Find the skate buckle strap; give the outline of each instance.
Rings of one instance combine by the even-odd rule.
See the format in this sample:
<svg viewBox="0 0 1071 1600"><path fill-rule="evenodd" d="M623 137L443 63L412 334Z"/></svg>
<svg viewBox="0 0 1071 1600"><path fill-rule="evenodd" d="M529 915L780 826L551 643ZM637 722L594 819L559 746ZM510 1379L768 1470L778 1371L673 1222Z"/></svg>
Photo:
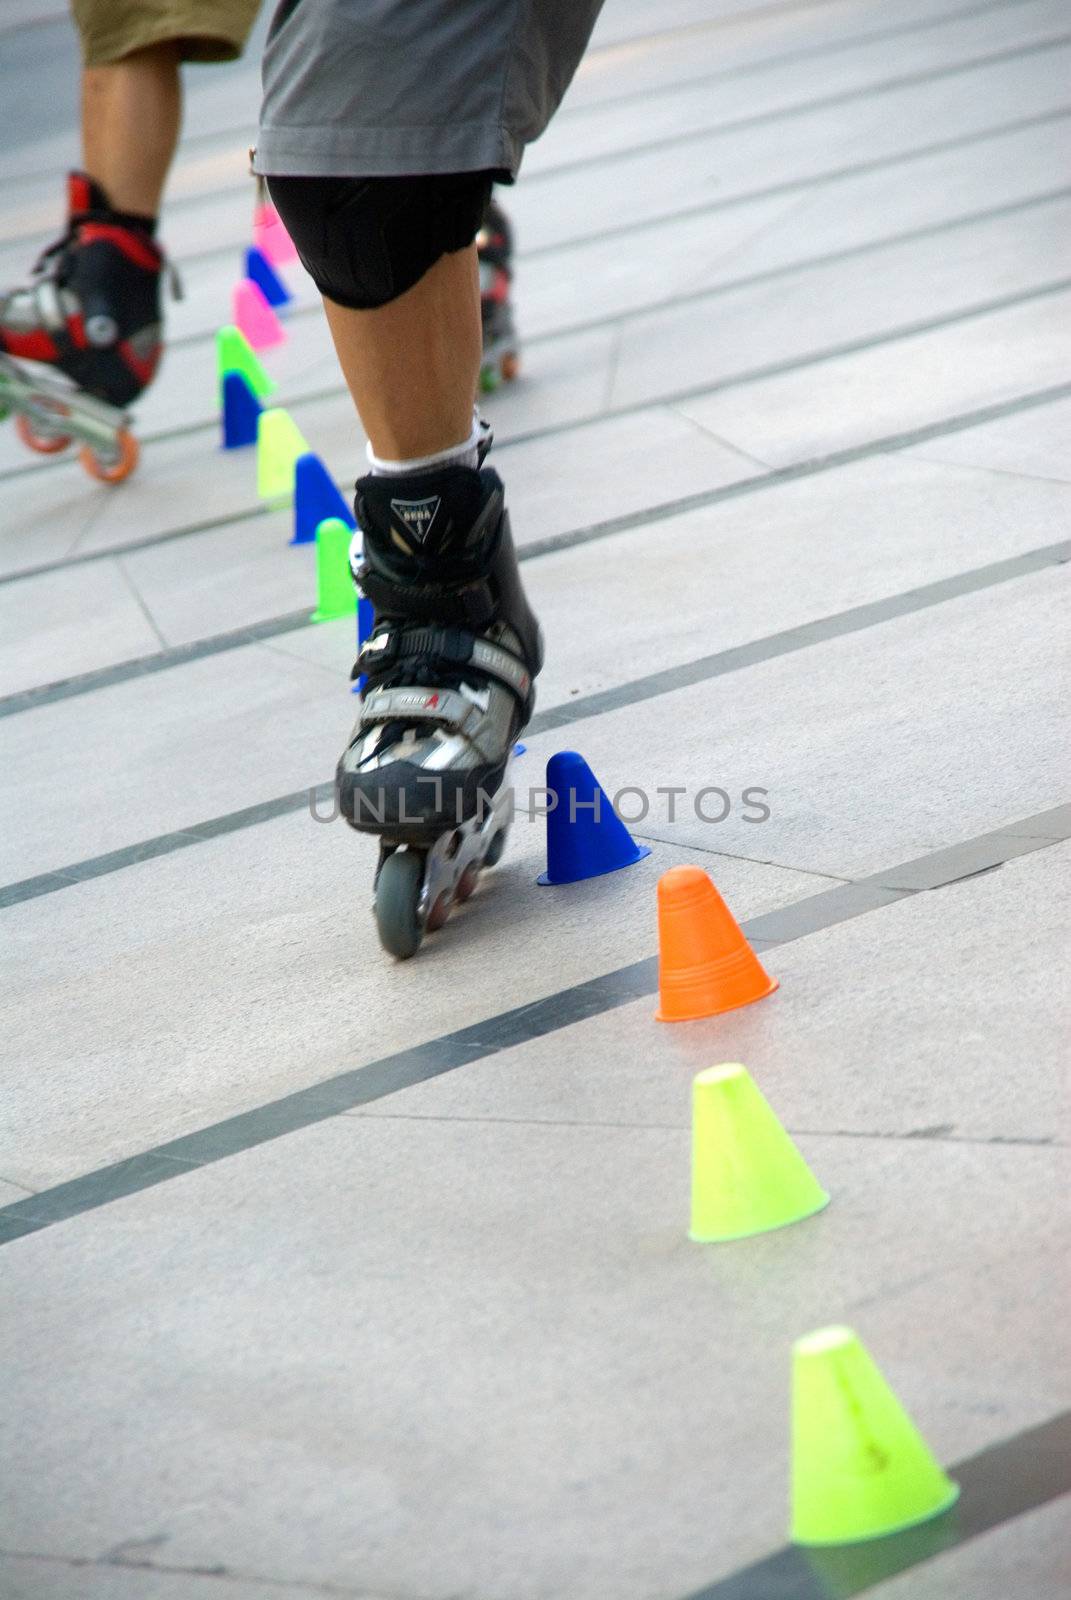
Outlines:
<svg viewBox="0 0 1071 1600"><path fill-rule="evenodd" d="M426 663L438 672L462 669L470 665L495 678L524 702L530 690L531 677L524 663L501 645L456 628L399 626L388 626L370 638L362 648L355 667L355 673L382 674L398 661L418 661Z"/></svg>
<svg viewBox="0 0 1071 1600"><path fill-rule="evenodd" d="M494 619L496 610L495 601L488 583L481 579L453 588L396 585L371 569L366 563L358 570L356 581L362 595L371 600L377 613L398 616L415 622L461 624L473 629L483 629Z"/></svg>
<svg viewBox="0 0 1071 1600"><path fill-rule="evenodd" d="M458 691L449 689L432 689L416 686L400 686L366 691L362 702L361 719L362 730L371 724L398 721L406 723L430 722L451 732L463 732L470 723L480 720L483 714L480 707Z"/></svg>

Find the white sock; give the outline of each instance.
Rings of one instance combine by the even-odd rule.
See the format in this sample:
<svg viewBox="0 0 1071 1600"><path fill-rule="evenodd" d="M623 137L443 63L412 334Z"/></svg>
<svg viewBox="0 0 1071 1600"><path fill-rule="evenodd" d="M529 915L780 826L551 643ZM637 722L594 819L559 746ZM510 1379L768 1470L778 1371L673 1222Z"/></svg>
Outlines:
<svg viewBox="0 0 1071 1600"><path fill-rule="evenodd" d="M478 411L474 406L472 425L469 435L462 443L430 455L406 460L390 460L377 457L373 451L370 442L366 447L366 455L372 476L405 476L423 473L440 466L454 465L477 468L479 460L479 446L489 426L481 422Z"/></svg>

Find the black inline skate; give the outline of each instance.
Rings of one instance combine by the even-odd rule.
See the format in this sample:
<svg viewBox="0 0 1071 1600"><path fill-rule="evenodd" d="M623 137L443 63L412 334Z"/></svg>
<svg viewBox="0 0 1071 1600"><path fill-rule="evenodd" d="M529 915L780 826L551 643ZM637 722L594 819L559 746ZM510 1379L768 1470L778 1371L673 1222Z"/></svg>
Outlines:
<svg viewBox="0 0 1071 1600"><path fill-rule="evenodd" d="M480 377L480 389L486 393L495 390L501 381L512 381L519 373L519 346L515 329L511 299L513 240L511 225L501 208L491 198L476 240L479 264L483 350Z"/></svg>
<svg viewBox="0 0 1071 1600"><path fill-rule="evenodd" d="M501 481L493 470L451 466L421 475L364 477L357 484L355 508L364 543L363 563L354 574L360 592L374 602L374 626L353 670L365 679L358 720L335 775L341 812L352 827L381 837L375 888L375 911L381 943L400 960L416 954L424 933L442 926L453 903L469 898L482 866L494 865L501 855L513 809L507 774L516 737L533 713L535 676L542 666L542 634L522 590Z"/></svg>
<svg viewBox="0 0 1071 1600"><path fill-rule="evenodd" d="M68 180L69 215L65 233L40 256L29 283L0 295L0 416L14 410L21 439L32 449L49 454L79 440L83 466L95 477L117 482L133 471L138 452L125 409L154 378L162 351L160 289L164 258L153 236L154 220L115 212L102 189L83 173L70 173Z"/></svg>

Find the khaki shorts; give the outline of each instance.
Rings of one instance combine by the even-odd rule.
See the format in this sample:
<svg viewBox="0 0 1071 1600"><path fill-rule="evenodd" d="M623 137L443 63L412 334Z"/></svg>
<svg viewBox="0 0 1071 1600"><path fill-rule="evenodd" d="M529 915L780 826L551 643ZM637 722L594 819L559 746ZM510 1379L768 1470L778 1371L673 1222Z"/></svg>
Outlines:
<svg viewBox="0 0 1071 1600"><path fill-rule="evenodd" d="M84 63L88 66L108 65L148 46L167 41L178 41L182 60L206 62L229 61L240 56L259 9L260 0L71 0L71 11L80 36Z"/></svg>

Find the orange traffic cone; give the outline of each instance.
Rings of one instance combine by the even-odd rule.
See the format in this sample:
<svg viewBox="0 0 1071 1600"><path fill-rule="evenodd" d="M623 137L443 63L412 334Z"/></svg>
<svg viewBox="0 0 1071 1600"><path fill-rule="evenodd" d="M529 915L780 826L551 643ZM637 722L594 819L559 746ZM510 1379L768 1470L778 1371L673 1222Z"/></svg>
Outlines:
<svg viewBox="0 0 1071 1600"><path fill-rule="evenodd" d="M660 1004L656 1020L677 1021L707 1017L746 1005L771 993L779 984L766 973L708 875L695 865L670 868L659 880L658 893Z"/></svg>

